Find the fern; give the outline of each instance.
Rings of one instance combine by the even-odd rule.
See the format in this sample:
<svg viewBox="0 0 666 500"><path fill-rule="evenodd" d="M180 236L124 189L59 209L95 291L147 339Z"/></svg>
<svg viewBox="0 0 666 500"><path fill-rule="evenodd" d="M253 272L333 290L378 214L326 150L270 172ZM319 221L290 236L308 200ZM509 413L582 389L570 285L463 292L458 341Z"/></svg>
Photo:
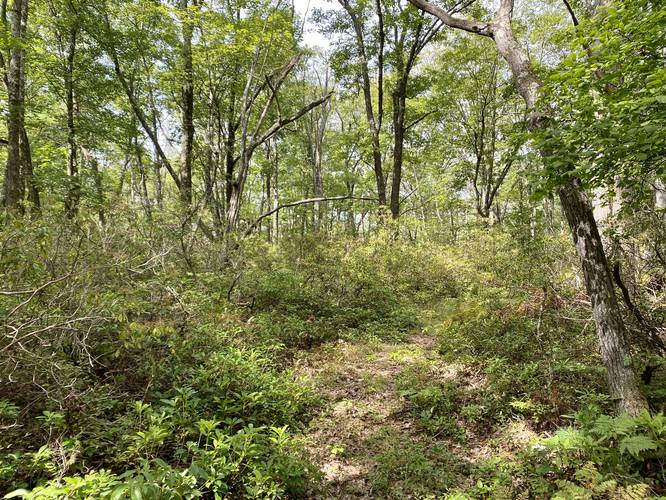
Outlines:
<svg viewBox="0 0 666 500"><path fill-rule="evenodd" d="M649 450L655 450L659 448L659 444L648 436L643 434L623 438L619 444L620 453L628 453L638 459L642 453Z"/></svg>

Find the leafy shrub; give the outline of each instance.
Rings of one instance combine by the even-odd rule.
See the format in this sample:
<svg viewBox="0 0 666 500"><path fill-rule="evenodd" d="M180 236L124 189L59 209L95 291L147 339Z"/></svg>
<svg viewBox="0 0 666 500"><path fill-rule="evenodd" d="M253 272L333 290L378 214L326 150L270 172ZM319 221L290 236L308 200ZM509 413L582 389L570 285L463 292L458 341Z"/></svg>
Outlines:
<svg viewBox="0 0 666 500"><path fill-rule="evenodd" d="M435 443L429 446L425 443L410 441L395 435L386 429L378 433L372 440L382 440L382 448L376 458L376 466L369 472L369 480L373 491L380 496L390 498L418 498L430 495L442 494L448 491L455 482L457 473L463 472L465 466L454 458L447 446L441 443Z"/></svg>

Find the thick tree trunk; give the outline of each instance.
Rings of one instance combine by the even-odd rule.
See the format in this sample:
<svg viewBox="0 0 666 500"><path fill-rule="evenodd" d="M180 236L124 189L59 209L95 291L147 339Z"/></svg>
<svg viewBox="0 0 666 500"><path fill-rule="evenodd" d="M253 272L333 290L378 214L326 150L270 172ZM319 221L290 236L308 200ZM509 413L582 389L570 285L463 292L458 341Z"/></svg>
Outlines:
<svg viewBox="0 0 666 500"><path fill-rule="evenodd" d="M640 391L637 379L632 371L630 351L626 343L626 329L617 300L610 270L590 204L574 179L559 188L560 200L570 226L582 267L588 294L592 304L602 358L607 371L610 394L616 399L620 410L635 416L648 408L647 403ZM494 40L499 53L507 62L516 81L517 88L530 114L528 119L531 127L542 127L547 123L544 117L533 112L542 84L531 67L527 51L518 43L512 28L514 0L502 0L497 14L491 23L481 23L453 17L444 10L425 0L409 0L416 6L439 17L448 26L489 37ZM543 154L544 158L548 158L549 154Z"/></svg>
<svg viewBox="0 0 666 500"><path fill-rule="evenodd" d="M180 0L179 7L182 12L182 38L183 77L182 88L182 131L181 170L180 174L181 186L180 194L183 204L188 207L192 204L192 172L194 136L195 132L193 123L194 103L194 94L192 48L192 41L193 31L191 17L188 11L188 0Z"/></svg>
<svg viewBox="0 0 666 500"><path fill-rule="evenodd" d="M10 211L21 211L24 192L24 185L22 180L21 163L21 137L24 124L24 90L25 86L24 71L24 50L22 45L27 23L28 0L14 0L10 21L12 37L15 41L10 50L9 68L7 73L8 101L8 130L7 159L3 190L4 206Z"/></svg>
<svg viewBox="0 0 666 500"><path fill-rule="evenodd" d="M637 379L632 369L629 349L626 343L625 327L615 293L611 272L604 251L601 238L595 222L591 205L578 186L574 179L559 189L559 195L564 212L568 221L582 266L586 285L590 298L603 360L606 368L611 395L619 401L623 410L632 415L638 414L648 406L640 391Z"/></svg>

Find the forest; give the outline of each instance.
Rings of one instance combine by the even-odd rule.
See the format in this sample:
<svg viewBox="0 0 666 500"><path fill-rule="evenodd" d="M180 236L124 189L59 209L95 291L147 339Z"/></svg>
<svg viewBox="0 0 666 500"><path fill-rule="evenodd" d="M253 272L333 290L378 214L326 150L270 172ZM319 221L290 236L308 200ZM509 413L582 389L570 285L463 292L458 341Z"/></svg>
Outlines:
<svg viewBox="0 0 666 500"><path fill-rule="evenodd" d="M653 0L0 0L0 172L0 497L31 499L611 499L666 498L666 1Z"/></svg>

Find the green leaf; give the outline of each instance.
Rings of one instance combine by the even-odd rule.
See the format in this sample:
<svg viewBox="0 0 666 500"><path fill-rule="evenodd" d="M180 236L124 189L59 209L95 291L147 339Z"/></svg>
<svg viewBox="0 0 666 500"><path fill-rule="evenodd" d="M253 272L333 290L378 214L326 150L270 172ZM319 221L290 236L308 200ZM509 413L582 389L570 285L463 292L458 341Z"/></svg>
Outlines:
<svg viewBox="0 0 666 500"><path fill-rule="evenodd" d="M9 493L2 498L6 499L19 497L23 497L29 494L29 491L25 489L18 489L11 492Z"/></svg>
<svg viewBox="0 0 666 500"><path fill-rule="evenodd" d="M124 497L125 494L127 490L127 485L121 485L116 488L113 491L110 497L110 500L118 500Z"/></svg>
<svg viewBox="0 0 666 500"><path fill-rule="evenodd" d="M638 435L624 438L620 442L620 449L621 453L628 452L635 457L639 457L643 451L658 449L659 445L656 441L645 435Z"/></svg>

